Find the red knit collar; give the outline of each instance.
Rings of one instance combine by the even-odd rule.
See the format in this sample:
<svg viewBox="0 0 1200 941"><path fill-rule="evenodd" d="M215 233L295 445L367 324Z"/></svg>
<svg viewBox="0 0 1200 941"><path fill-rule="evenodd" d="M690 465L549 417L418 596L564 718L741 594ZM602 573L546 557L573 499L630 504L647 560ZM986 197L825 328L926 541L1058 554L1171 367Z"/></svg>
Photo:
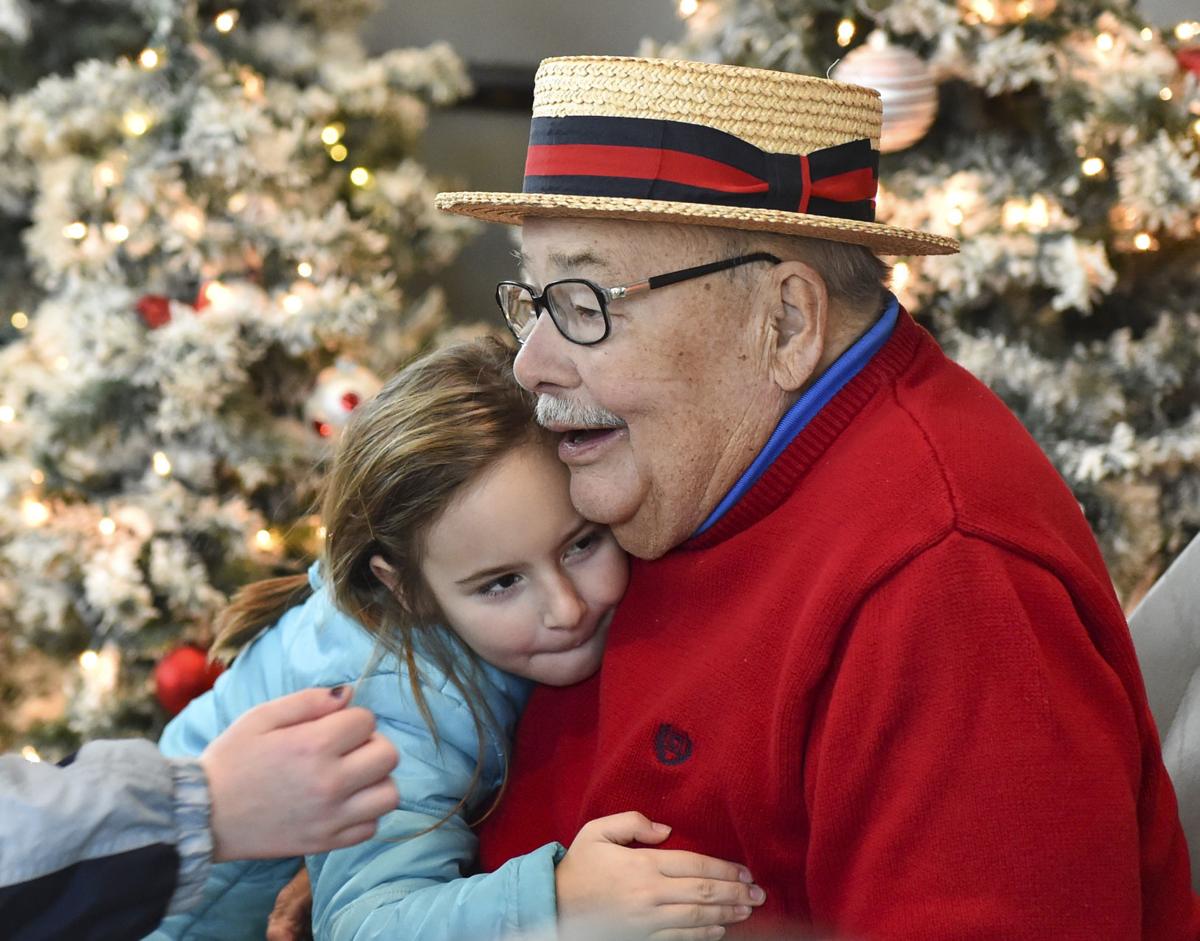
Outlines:
<svg viewBox="0 0 1200 941"><path fill-rule="evenodd" d="M747 493L712 526L702 534L683 543L674 551L702 550L713 546L750 527L781 504L812 465L823 455L869 400L907 367L923 342L931 342L927 334L902 307L891 337L863 369L834 396L797 436Z"/></svg>

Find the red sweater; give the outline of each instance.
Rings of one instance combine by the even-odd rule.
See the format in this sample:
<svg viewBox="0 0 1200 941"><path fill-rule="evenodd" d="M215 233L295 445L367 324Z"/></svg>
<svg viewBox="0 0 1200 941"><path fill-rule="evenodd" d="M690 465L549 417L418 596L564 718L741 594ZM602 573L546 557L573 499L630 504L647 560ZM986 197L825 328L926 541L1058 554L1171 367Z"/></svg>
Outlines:
<svg viewBox="0 0 1200 941"><path fill-rule="evenodd" d="M1095 544L1073 496L1024 430L993 393L948 359L922 329L903 313L887 345L808 425L745 497L710 530L655 561L636 563L599 675L572 688L538 688L519 727L508 796L480 833L485 869L555 838L569 844L583 822L633 808L674 827L668 846L746 863L769 899L744 927L752 933L780 919L859 939L1081 939L1179 939L1200 937L1187 851L1127 627Z"/></svg>

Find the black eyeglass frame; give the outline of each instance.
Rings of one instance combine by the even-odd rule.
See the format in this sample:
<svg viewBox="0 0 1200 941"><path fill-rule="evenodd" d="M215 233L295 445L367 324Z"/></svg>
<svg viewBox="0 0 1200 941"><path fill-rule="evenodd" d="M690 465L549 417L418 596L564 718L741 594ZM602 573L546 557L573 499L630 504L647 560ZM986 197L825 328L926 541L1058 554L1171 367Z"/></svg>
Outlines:
<svg viewBox="0 0 1200 941"><path fill-rule="evenodd" d="M744 265L759 262L781 263L781 259L767 252L757 252L657 275L640 281L614 287L605 288L588 279L578 278L562 279L546 284L540 293L532 285L515 281L502 281L497 284L495 296L509 330L520 345L525 342L510 318L509 311L502 299L501 292L507 286L521 288L529 294L534 308L534 324L543 311L547 312L559 333L569 342L583 346L594 346L604 341L611 334L611 319L608 308L609 301L631 297L664 287ZM552 288L564 284L582 284L591 289L598 301L604 324L603 334L595 340L577 340L568 335L561 324L553 307L545 297Z"/></svg>

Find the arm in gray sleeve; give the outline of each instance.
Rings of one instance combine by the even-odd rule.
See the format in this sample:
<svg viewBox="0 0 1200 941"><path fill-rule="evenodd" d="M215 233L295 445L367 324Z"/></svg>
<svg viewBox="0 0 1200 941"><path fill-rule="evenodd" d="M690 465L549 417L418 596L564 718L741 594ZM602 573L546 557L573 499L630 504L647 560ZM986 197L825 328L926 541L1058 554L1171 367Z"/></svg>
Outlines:
<svg viewBox="0 0 1200 941"><path fill-rule="evenodd" d="M83 746L74 762L65 767L29 762L17 756L0 756L0 922L30 937L130 937L151 931L166 914L180 911L199 900L212 861L208 784L198 760L168 760L149 741L99 741Z"/></svg>

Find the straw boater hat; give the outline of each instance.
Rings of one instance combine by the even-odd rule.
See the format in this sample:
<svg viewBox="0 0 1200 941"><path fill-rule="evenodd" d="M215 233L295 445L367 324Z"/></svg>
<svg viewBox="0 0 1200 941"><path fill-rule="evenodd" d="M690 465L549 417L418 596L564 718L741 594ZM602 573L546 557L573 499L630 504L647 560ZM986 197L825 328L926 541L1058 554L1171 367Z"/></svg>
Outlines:
<svg viewBox="0 0 1200 941"><path fill-rule="evenodd" d="M527 217L613 218L704 225L796 235L864 245L881 254L951 254L959 249L953 238L874 223L882 108L879 94L873 89L795 74L699 62L616 57L564 57L543 60L536 74L530 141L522 193L459 192L437 194L436 205L445 211L518 226Z"/></svg>

